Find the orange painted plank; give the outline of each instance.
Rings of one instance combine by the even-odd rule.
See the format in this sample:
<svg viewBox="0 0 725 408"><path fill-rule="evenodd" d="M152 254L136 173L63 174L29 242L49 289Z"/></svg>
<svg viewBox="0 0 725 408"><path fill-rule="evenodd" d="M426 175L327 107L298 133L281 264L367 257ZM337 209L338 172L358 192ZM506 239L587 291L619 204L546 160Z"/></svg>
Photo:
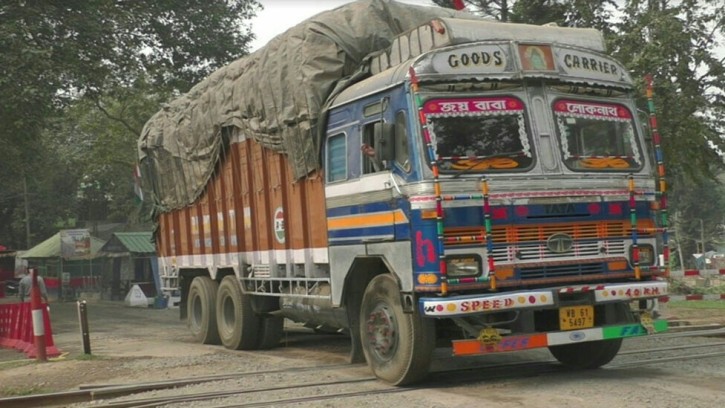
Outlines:
<svg viewBox="0 0 725 408"><path fill-rule="evenodd" d="M327 247L327 231L323 179L320 173L314 172L304 179L295 179L285 156L263 147L252 140L246 139L229 146L203 193L192 205L160 215L160 230L157 236L159 249L163 256L179 256L243 251L247 252L286 249L319 248ZM284 212L285 241L280 243L279 230L275 231L275 212L281 208Z"/></svg>
<svg viewBox="0 0 725 408"><path fill-rule="evenodd" d="M546 334L535 334L531 335L523 335L505 336L498 343L485 345L480 341L475 339L467 340L459 340L453 341L453 355L458 356L477 355L493 353L508 352L547 347L548 343Z"/></svg>

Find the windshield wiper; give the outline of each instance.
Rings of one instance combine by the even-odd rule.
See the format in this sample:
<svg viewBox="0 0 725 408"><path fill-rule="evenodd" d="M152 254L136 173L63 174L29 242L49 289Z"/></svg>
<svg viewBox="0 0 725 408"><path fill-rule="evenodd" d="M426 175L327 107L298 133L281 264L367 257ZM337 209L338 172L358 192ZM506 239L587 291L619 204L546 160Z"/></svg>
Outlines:
<svg viewBox="0 0 725 408"><path fill-rule="evenodd" d="M522 152L518 151L516 152L505 152L484 156L475 156L474 163L467 167L458 171L457 173L452 176L452 178L457 178L462 175L467 173L476 167L484 161L489 159L500 158L504 157L513 158L521 156Z"/></svg>

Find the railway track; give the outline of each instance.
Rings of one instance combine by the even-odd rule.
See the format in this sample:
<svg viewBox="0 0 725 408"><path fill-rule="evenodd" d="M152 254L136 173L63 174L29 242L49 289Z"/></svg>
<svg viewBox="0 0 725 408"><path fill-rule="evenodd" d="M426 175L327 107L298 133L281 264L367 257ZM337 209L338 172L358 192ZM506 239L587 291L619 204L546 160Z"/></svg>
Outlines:
<svg viewBox="0 0 725 408"><path fill-rule="evenodd" d="M36 406L63 406L93 402L92 407L148 407L171 406L182 403L213 403L213 407L249 407L272 406L337 399L342 400L358 397L415 391L420 389L443 388L489 381L523 378L570 371L553 360L546 360L490 365L491 364L435 372L431 373L428 380L417 387L392 387L378 381L373 376L365 376L350 370L356 368L359 372L364 366L347 364L307 366L275 370L236 373L132 384L80 386L79 390L0 399L0 406L6 408ZM725 341L713 341L707 343L648 348L640 350L622 351L606 368L626 368L688 360L725 356ZM286 376L294 377L309 371L337 373L341 379L333 381L299 382L287 379L280 385L253 387L244 384L245 380L263 377ZM706 329L660 334L646 339L661 339L679 337L725 337L725 329ZM678 355L654 358L640 358L655 353L671 353L676 351ZM215 391L207 391L197 385L214 381ZM274 384L276 380L272 379L267 383Z"/></svg>

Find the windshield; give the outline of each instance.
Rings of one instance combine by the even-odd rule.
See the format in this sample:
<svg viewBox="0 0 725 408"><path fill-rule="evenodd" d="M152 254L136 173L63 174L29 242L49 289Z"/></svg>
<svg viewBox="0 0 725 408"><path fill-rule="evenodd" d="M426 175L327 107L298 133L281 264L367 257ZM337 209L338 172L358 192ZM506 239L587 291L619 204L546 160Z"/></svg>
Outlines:
<svg viewBox="0 0 725 408"><path fill-rule="evenodd" d="M469 172L514 171L526 170L532 165L533 159L525 121L523 101L512 97L496 97L492 98L439 99L427 101L423 108L436 159L442 171L455 172L462 170Z"/></svg>
<svg viewBox="0 0 725 408"><path fill-rule="evenodd" d="M618 104L609 104L569 100L560 100L554 103L554 110L564 161L567 166L574 170L597 171L617 171L637 169L642 167L642 157L636 141L632 113L625 107Z"/></svg>

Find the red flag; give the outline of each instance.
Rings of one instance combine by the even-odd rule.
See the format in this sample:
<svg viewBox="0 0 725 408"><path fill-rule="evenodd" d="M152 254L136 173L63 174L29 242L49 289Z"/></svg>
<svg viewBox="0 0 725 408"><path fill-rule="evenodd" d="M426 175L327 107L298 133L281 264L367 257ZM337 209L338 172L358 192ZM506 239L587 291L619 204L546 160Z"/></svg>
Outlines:
<svg viewBox="0 0 725 408"><path fill-rule="evenodd" d="M464 0L453 0L453 5L456 10L461 10L465 8L465 5Z"/></svg>

